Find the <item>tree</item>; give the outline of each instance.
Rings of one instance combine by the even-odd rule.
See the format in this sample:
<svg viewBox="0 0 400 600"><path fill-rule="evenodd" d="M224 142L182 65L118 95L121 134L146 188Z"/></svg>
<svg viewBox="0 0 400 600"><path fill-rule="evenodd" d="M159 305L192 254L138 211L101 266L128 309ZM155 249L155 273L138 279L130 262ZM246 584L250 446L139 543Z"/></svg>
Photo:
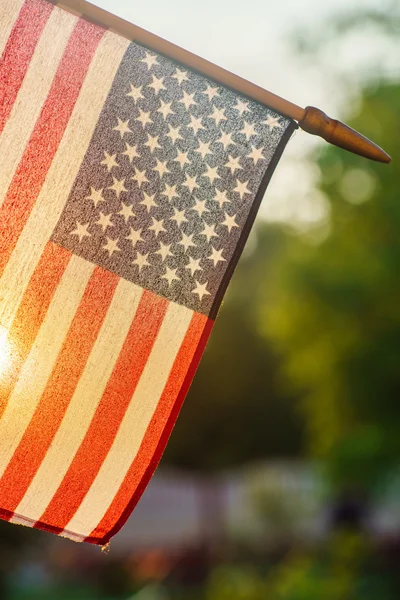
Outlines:
<svg viewBox="0 0 400 600"><path fill-rule="evenodd" d="M316 159L322 174L320 188L331 205L330 233L322 243L314 246L299 236L287 236L281 254L274 263L270 281L264 292L260 320L264 333L272 342L282 358L284 380L301 396L301 404L308 426L311 452L328 459L333 480L343 486L352 482L369 489L381 482L386 470L400 461L400 277L400 205L398 194L400 175L397 165L400 158L400 152L397 138L400 100L400 85L395 82L364 89L359 115L349 124L373 139L380 139L394 160L391 166L370 162L327 145ZM275 293L271 302L271 287Z"/></svg>

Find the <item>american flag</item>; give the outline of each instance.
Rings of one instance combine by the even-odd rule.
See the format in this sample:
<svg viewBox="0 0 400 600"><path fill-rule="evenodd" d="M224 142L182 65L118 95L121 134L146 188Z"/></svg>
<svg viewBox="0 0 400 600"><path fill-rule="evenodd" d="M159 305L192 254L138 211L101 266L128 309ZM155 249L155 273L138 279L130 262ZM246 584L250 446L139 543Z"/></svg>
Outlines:
<svg viewBox="0 0 400 600"><path fill-rule="evenodd" d="M270 176L295 126L290 120L172 60L43 0L6 0L0 8L0 231L0 516L7 520L57 533L77 541L105 544L121 527L139 499L160 458L204 348L227 285L243 247Z"/></svg>

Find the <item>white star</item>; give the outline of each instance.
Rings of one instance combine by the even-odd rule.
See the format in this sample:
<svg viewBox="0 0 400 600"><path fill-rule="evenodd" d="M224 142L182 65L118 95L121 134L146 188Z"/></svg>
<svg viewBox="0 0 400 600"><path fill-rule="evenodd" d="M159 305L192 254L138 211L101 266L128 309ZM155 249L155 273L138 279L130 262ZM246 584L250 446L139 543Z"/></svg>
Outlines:
<svg viewBox="0 0 400 600"><path fill-rule="evenodd" d="M170 114L173 112L171 108L172 102L168 103L165 102L161 100L161 105L157 112L160 112L163 116L165 120L168 116Z"/></svg>
<svg viewBox="0 0 400 600"><path fill-rule="evenodd" d="M172 142L175 143L177 139L183 139L183 138L179 133L179 127L175 128L173 128L170 124L169 127L169 131L166 135L166 136L171 138Z"/></svg>
<svg viewBox="0 0 400 600"><path fill-rule="evenodd" d="M187 175L185 180L186 181L181 184L189 188L190 192L192 193L194 189L198 188L199 187L196 182L195 179Z"/></svg>
<svg viewBox="0 0 400 600"><path fill-rule="evenodd" d="M280 123L279 122L280 117L275 117L275 118L271 115L262 123L268 126L269 128L273 130L276 127L280 129L281 127L282 129L282 124Z"/></svg>
<svg viewBox="0 0 400 600"><path fill-rule="evenodd" d="M106 244L103 244L103 248L109 253L109 257L111 257L114 252L120 252L120 248L117 247L118 240L113 240L107 236L107 240Z"/></svg>
<svg viewBox="0 0 400 600"><path fill-rule="evenodd" d="M196 245L192 240L194 234L188 235L187 235L184 233L182 233L182 239L179 243L179 245L182 245L185 249L185 251L187 251L189 247L195 247Z"/></svg>
<svg viewBox="0 0 400 600"><path fill-rule="evenodd" d="M190 209L196 211L198 214L201 218L204 212L208 212L206 206L205 207L206 200L197 200L195 206Z"/></svg>
<svg viewBox="0 0 400 600"><path fill-rule="evenodd" d="M146 173L145 169L143 170L136 169L135 173L131 178L132 180L137 181L139 187L144 183L149 181L146 177Z"/></svg>
<svg viewBox="0 0 400 600"><path fill-rule="evenodd" d="M160 232L164 232L166 231L164 227L163 228L163 223L162 219L158 220L154 218L156 217L152 217L153 223L148 229L154 231L155 235L158 236Z"/></svg>
<svg viewBox="0 0 400 600"><path fill-rule="evenodd" d="M127 192L128 190L124 187L125 179L118 180L117 178L113 176L113 185L108 187L107 189L110 189L116 192L117 197L118 199L121 193L122 192Z"/></svg>
<svg viewBox="0 0 400 600"><path fill-rule="evenodd" d="M221 110L214 106L214 110L213 113L208 117L214 119L216 122L217 127L222 120L227 120L223 110Z"/></svg>
<svg viewBox="0 0 400 600"><path fill-rule="evenodd" d="M225 150L227 149L229 145L234 144L234 142L232 139L232 134L230 133L223 133L219 139L217 140L216 141L222 144Z"/></svg>
<svg viewBox="0 0 400 600"><path fill-rule="evenodd" d="M214 267L217 266L218 262L226 262L226 260L222 255L223 249L219 250L214 249L212 246L212 250L211 255L208 256L208 260L213 261Z"/></svg>
<svg viewBox="0 0 400 600"><path fill-rule="evenodd" d="M151 196L145 193L144 194L144 199L139 202L144 205L149 213L152 207L156 207L158 206L156 202L154 201L155 195Z"/></svg>
<svg viewBox="0 0 400 600"><path fill-rule="evenodd" d="M111 221L111 213L107 214L107 215L101 212L100 211L100 216L97 222L95 223L102 227L103 233L106 231L107 227L113 226L113 224Z"/></svg>
<svg viewBox="0 0 400 600"><path fill-rule="evenodd" d="M200 153L203 159L204 159L206 155L212 153L209 149L210 143L204 143L201 141L199 141L199 148L195 150L195 151Z"/></svg>
<svg viewBox="0 0 400 600"><path fill-rule="evenodd" d="M189 80L188 76L187 75L187 71L184 71L177 69L176 74L171 77L174 78L178 81L179 85L181 85L183 81L188 80Z"/></svg>
<svg viewBox="0 0 400 600"><path fill-rule="evenodd" d="M180 211L179 212L177 208L173 207L174 211L174 216L171 217L171 220L175 220L178 226L178 227L183 223L188 221L189 220L184 217L185 210Z"/></svg>
<svg viewBox="0 0 400 600"><path fill-rule="evenodd" d="M156 167L153 167L153 169L157 171L159 174L160 178L166 173L170 173L170 172L166 165L166 162L161 161L158 159L156 159L157 163Z"/></svg>
<svg viewBox="0 0 400 600"><path fill-rule="evenodd" d="M199 233L199 235L203 235L207 238L207 242L209 242L210 241L212 237L218 237L218 234L216 234L215 229L216 228L212 225L209 225L205 223L205 227L204 230Z"/></svg>
<svg viewBox="0 0 400 600"><path fill-rule="evenodd" d="M117 126L116 126L112 129L120 133L122 139L126 133L129 133L133 131L129 128L129 118L127 121L123 121L119 118L117 118L118 122Z"/></svg>
<svg viewBox="0 0 400 600"><path fill-rule="evenodd" d="M256 135L256 132L253 124L252 124L245 122L244 125L243 129L238 132L245 135L248 141L250 139L252 135Z"/></svg>
<svg viewBox="0 0 400 600"><path fill-rule="evenodd" d="M152 83L147 87L150 87L154 89L155 94L160 93L158 92L162 89L166 89L166 88L163 84L163 78L160 78L160 79L153 75L153 79Z"/></svg>
<svg viewBox="0 0 400 600"><path fill-rule="evenodd" d="M210 295L210 291L209 293L206 288L207 284L207 282L204 284L200 284L197 280L196 283L196 288L191 292L194 294L200 295L199 296L200 301L202 301L203 297L206 295Z"/></svg>
<svg viewBox="0 0 400 600"><path fill-rule="evenodd" d="M97 190L93 187L91 187L91 192L90 196L86 197L85 200L89 200L93 201L95 208L97 208L97 204L101 201L105 201L105 200L102 195L103 189Z"/></svg>
<svg viewBox="0 0 400 600"><path fill-rule="evenodd" d="M122 202L122 207L120 211L116 214L122 215L126 223L128 222L129 218L135 216L135 214L132 209L132 206L129 205Z"/></svg>
<svg viewBox="0 0 400 600"><path fill-rule="evenodd" d="M179 280L179 277L176 276L177 267L176 269L172 269L168 267L166 267L166 274L161 278L167 280L169 285L170 286L174 280Z"/></svg>
<svg viewBox="0 0 400 600"><path fill-rule="evenodd" d="M225 215L225 221L224 221L220 224L223 225L227 226L229 233L230 233L232 228L235 227L239 227L236 222L234 216L229 216L226 212Z"/></svg>
<svg viewBox="0 0 400 600"><path fill-rule="evenodd" d="M240 157L235 158L231 156L229 156L229 159L226 164L225 162L225 167L230 169L233 175L236 169L241 169L240 161Z"/></svg>
<svg viewBox="0 0 400 600"><path fill-rule="evenodd" d="M148 135L148 140L146 144L145 145L150 148L151 153L152 152L156 149L161 147L158 142L158 136L154 136Z"/></svg>
<svg viewBox="0 0 400 600"><path fill-rule="evenodd" d="M170 201L172 201L173 197L178 197L178 195L176 192L176 185L172 186L170 186L167 184L165 184L165 191L162 192L163 195L167 196Z"/></svg>
<svg viewBox="0 0 400 600"><path fill-rule="evenodd" d="M249 157L253 159L255 164L257 164L258 160L262 159L264 158L263 153L263 148L256 149L258 148L254 147L253 148L251 153L249 153Z"/></svg>
<svg viewBox="0 0 400 600"><path fill-rule="evenodd" d="M137 255L136 259L131 262L139 267L138 268L139 274L143 268L147 266L151 266L149 262L147 261L148 253L146 254L142 254L138 252Z"/></svg>
<svg viewBox="0 0 400 600"><path fill-rule="evenodd" d="M247 103L240 100L238 100L236 105L233 107L237 110L241 116L244 112L249 110L248 104Z"/></svg>
<svg viewBox="0 0 400 600"><path fill-rule="evenodd" d="M186 165L184 164L190 164L190 160L187 158L188 152L184 152L178 151L178 155L176 159L174 160L177 162L179 162L182 168Z"/></svg>
<svg viewBox="0 0 400 600"><path fill-rule="evenodd" d="M140 61L146 63L148 67L148 69L151 69L152 66L157 65L159 64L157 60L156 55L146 52L146 57Z"/></svg>
<svg viewBox="0 0 400 600"><path fill-rule="evenodd" d="M160 249L155 253L158 254L162 257L161 258L162 262L164 262L167 257L172 255L172 254L170 250L172 244L167 245L160 242Z"/></svg>
<svg viewBox="0 0 400 600"><path fill-rule="evenodd" d="M189 110L191 105L196 105L196 103L194 100L194 93L192 94L188 94L188 93L184 91L183 94L183 98L180 100L178 101L184 104L187 110Z"/></svg>
<svg viewBox="0 0 400 600"><path fill-rule="evenodd" d="M111 155L108 152L104 151L105 158L102 160L100 164L104 165L108 168L107 169L109 173L111 171L113 167L118 167L119 165L115 159L116 159L117 154Z"/></svg>
<svg viewBox="0 0 400 600"><path fill-rule="evenodd" d="M187 126L193 128L193 129L196 135L199 129L204 129L203 125L201 123L201 118L195 118L192 114L190 118L191 120L191 121L189 125Z"/></svg>
<svg viewBox="0 0 400 600"><path fill-rule="evenodd" d="M147 123L151 123L150 112L146 112L139 108L140 116L135 119L140 122L141 122L143 127L145 127Z"/></svg>
<svg viewBox="0 0 400 600"><path fill-rule="evenodd" d="M206 94L208 97L210 102L217 94L218 96L219 92L217 88L213 87L210 85L208 85L207 89L202 93Z"/></svg>
<svg viewBox="0 0 400 600"><path fill-rule="evenodd" d="M135 247L136 244L141 241L143 242L144 241L141 235L143 230L143 229L138 230L134 230L131 226L130 231L130 232L126 239L132 242L132 246Z"/></svg>
<svg viewBox="0 0 400 600"><path fill-rule="evenodd" d="M76 229L71 232L71 235L77 235L79 238L79 242L81 243L84 237L89 237L92 235L87 231L88 225L89 227L89 222L86 224L82 224L77 222Z"/></svg>
<svg viewBox="0 0 400 600"><path fill-rule="evenodd" d="M243 199L243 197L245 194L249 194L253 193L248 189L246 183L247 185L248 181L242 183L240 180L237 180L238 184L234 190L232 191L239 193L240 197L240 199Z"/></svg>
<svg viewBox="0 0 400 600"><path fill-rule="evenodd" d="M131 91L126 95L132 97L134 101L144 98L143 94L141 93L142 87L143 86L136 87L135 88L131 82L130 87L131 85Z"/></svg>
<svg viewBox="0 0 400 600"><path fill-rule="evenodd" d="M136 146L133 146L129 144L126 141L126 151L121 154L128 156L128 158L131 164L133 161L133 159L140 156L136 149Z"/></svg>
<svg viewBox="0 0 400 600"><path fill-rule="evenodd" d="M217 190L215 194L215 195L214 199L219 203L220 207L226 202L230 202L227 196L227 195L226 191L220 192L222 191Z"/></svg>
<svg viewBox="0 0 400 600"><path fill-rule="evenodd" d="M202 174L203 177L207 177L209 178L211 183L213 184L214 180L219 177L217 170L218 172L218 167L211 168L209 165L208 168L206 172Z"/></svg>
<svg viewBox="0 0 400 600"><path fill-rule="evenodd" d="M186 268L191 271L191 273L192 277L193 277L196 271L202 271L202 270L199 265L201 259L194 259L191 257L189 257L189 264L184 268Z"/></svg>

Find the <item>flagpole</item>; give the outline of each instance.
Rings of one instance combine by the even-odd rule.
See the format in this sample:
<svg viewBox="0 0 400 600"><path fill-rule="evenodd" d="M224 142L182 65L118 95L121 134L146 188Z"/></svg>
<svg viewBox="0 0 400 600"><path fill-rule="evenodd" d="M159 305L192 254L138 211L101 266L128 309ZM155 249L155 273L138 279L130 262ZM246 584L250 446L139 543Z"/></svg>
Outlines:
<svg viewBox="0 0 400 600"><path fill-rule="evenodd" d="M48 0L54 4L104 27L130 40L134 41L187 66L218 82L239 92L298 122L299 126L308 133L319 136L332 144L359 155L379 162L390 163L392 158L381 148L373 142L345 124L329 117L322 111L314 107L303 108L232 73L172 43L94 5L84 0Z"/></svg>

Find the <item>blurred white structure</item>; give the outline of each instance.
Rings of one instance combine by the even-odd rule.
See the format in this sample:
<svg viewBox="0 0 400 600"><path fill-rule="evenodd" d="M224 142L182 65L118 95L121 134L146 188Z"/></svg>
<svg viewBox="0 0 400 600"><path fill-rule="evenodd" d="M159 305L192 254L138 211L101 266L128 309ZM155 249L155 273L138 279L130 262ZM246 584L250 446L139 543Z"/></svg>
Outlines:
<svg viewBox="0 0 400 600"><path fill-rule="evenodd" d="M113 554L155 548L179 551L206 543L210 545L226 541L242 543L251 546L268 545L300 538L311 543L324 535L327 529L329 507L322 474L318 466L299 461L277 461L258 464L222 474L213 479L177 471L160 469L154 476L129 520L111 542ZM400 531L399 486L393 479L385 500L373 509L369 523L372 530L376 535L391 535Z"/></svg>

